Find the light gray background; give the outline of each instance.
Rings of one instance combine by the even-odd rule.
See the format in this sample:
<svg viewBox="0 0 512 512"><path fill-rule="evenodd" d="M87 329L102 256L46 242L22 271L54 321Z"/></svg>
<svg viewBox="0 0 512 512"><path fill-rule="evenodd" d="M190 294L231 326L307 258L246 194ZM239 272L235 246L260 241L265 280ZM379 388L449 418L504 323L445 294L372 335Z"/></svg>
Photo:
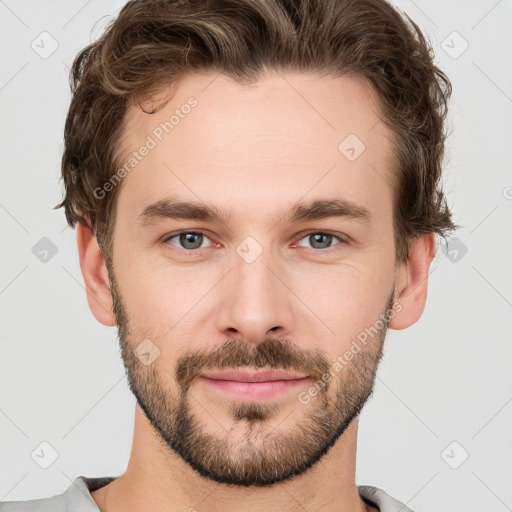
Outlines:
<svg viewBox="0 0 512 512"><path fill-rule="evenodd" d="M361 415L356 482L379 486L417 511L512 511L512 344L510 324L512 308L512 165L511 144L512 128L511 1L418 1L404 0L396 3L410 14L433 43L438 65L450 76L454 89L449 119L450 135L446 164L445 187L456 221L464 227L455 234L451 256L440 249L431 269L427 307L421 320L409 329L389 332L374 395ZM94 476L119 475L125 470L130 451L135 400L128 390L114 328L104 327L95 320L88 307L79 265L74 231L66 227L63 210L50 209L61 199L60 171L63 125L69 102L68 67L77 52L99 34L107 19L118 11L123 1L26 1L0 0L0 126L1 162L0 217L2 240L0 271L1 352L0 373L0 500L34 499L63 492L77 475ZM50 468L42 469L30 455L47 441L59 455ZM43 236L51 240L58 252L43 263L31 250ZM40 52L52 49L46 30L59 43L56 52L44 59L30 46L38 44ZM43 445L47 464L52 450Z"/></svg>

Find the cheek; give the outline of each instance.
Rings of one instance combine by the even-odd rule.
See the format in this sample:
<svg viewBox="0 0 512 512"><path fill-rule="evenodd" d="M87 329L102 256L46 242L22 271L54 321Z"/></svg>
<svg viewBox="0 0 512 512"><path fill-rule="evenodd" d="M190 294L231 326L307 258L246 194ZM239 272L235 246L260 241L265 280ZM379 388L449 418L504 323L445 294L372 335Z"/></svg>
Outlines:
<svg viewBox="0 0 512 512"><path fill-rule="evenodd" d="M160 256L157 248L150 249L126 245L125 250L119 249L119 255L115 265L117 278L120 284L124 300L138 311L155 312L159 305L164 305L170 302L179 303L179 299L187 289L181 276L186 272L177 272L170 263Z"/></svg>
<svg viewBox="0 0 512 512"><path fill-rule="evenodd" d="M322 338L329 340L324 348L327 352L342 351L363 331L373 325L385 307L392 287L393 273L384 266L371 267L363 264L355 264L317 272L303 272L301 276L291 287L309 308L311 319L307 322L314 326L318 326L314 329L320 335L319 344Z"/></svg>
<svg viewBox="0 0 512 512"><path fill-rule="evenodd" d="M213 268L204 266L202 271L191 266L172 267L168 261L155 263L151 258L144 258L141 254L139 258L125 259L123 266L117 272L123 302L130 320L130 342L135 345L148 338L154 342L160 350L160 355L155 362L161 371L173 371L178 356L190 350L192 345L202 350L206 350L209 337L206 331L206 321L217 305L207 300L208 293L219 279Z"/></svg>

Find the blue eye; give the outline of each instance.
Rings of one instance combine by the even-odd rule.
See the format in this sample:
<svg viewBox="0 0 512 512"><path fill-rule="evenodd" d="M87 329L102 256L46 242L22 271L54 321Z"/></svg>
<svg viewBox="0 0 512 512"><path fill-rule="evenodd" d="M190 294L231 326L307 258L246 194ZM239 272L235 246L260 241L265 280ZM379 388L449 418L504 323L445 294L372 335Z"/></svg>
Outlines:
<svg viewBox="0 0 512 512"><path fill-rule="evenodd" d="M191 231L182 231L169 237L164 241L165 243L169 242L174 239L177 239L182 248L191 251L198 249L205 248L201 247L203 242L207 238L205 234L201 232ZM172 243L171 243L171 245L177 245Z"/></svg>
<svg viewBox="0 0 512 512"><path fill-rule="evenodd" d="M167 237L164 242L191 253L209 247L213 245L207 235L200 231L182 231L173 234ZM310 247L299 245L315 253L326 252L337 245L345 245L348 241L337 235L331 233L319 231L311 231L303 236L299 241L308 240ZM210 241L210 245L202 245L206 240ZM334 243L337 239L338 243Z"/></svg>
<svg viewBox="0 0 512 512"><path fill-rule="evenodd" d="M338 236L327 232L315 231L317 232L311 232L306 234L301 240L307 239L311 244L310 248L316 251L321 251L325 249L329 249L332 245L333 240L336 239L342 243L345 243L345 240Z"/></svg>

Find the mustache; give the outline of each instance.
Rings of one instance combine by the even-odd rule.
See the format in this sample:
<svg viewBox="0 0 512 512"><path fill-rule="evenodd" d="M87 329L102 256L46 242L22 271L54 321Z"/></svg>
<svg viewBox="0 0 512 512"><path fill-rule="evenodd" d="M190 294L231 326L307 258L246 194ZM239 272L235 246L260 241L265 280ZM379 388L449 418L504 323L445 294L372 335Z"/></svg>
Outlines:
<svg viewBox="0 0 512 512"><path fill-rule="evenodd" d="M241 367L250 367L256 369L267 368L265 369L292 371L309 374L316 380L321 379L323 375L327 373L330 367L330 363L324 354L318 349L304 351L288 340L266 338L261 342L255 345L251 345L239 341L231 340L208 353L194 351L179 358L176 365L175 377L183 392L187 391L195 377L207 370L220 370L226 368L237 369Z"/></svg>

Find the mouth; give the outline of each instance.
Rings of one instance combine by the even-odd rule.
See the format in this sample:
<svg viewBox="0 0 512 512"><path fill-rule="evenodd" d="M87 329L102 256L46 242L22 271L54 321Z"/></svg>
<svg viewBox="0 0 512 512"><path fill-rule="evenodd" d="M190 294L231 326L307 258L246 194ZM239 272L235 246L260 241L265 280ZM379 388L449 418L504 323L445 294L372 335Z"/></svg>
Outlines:
<svg viewBox="0 0 512 512"><path fill-rule="evenodd" d="M205 372L201 374L203 377L217 380L226 380L242 382L264 382L286 380L296 380L308 377L308 375L304 374L293 373L277 370L263 370L259 371L237 370L224 370L226 371L209 372Z"/></svg>
<svg viewBox="0 0 512 512"><path fill-rule="evenodd" d="M249 371L243 370L224 370L226 371L209 372L205 372L199 375L198 380L204 384L209 389L215 392L219 392L232 398L247 401L264 401L298 388L311 380L309 375L276 370Z"/></svg>

